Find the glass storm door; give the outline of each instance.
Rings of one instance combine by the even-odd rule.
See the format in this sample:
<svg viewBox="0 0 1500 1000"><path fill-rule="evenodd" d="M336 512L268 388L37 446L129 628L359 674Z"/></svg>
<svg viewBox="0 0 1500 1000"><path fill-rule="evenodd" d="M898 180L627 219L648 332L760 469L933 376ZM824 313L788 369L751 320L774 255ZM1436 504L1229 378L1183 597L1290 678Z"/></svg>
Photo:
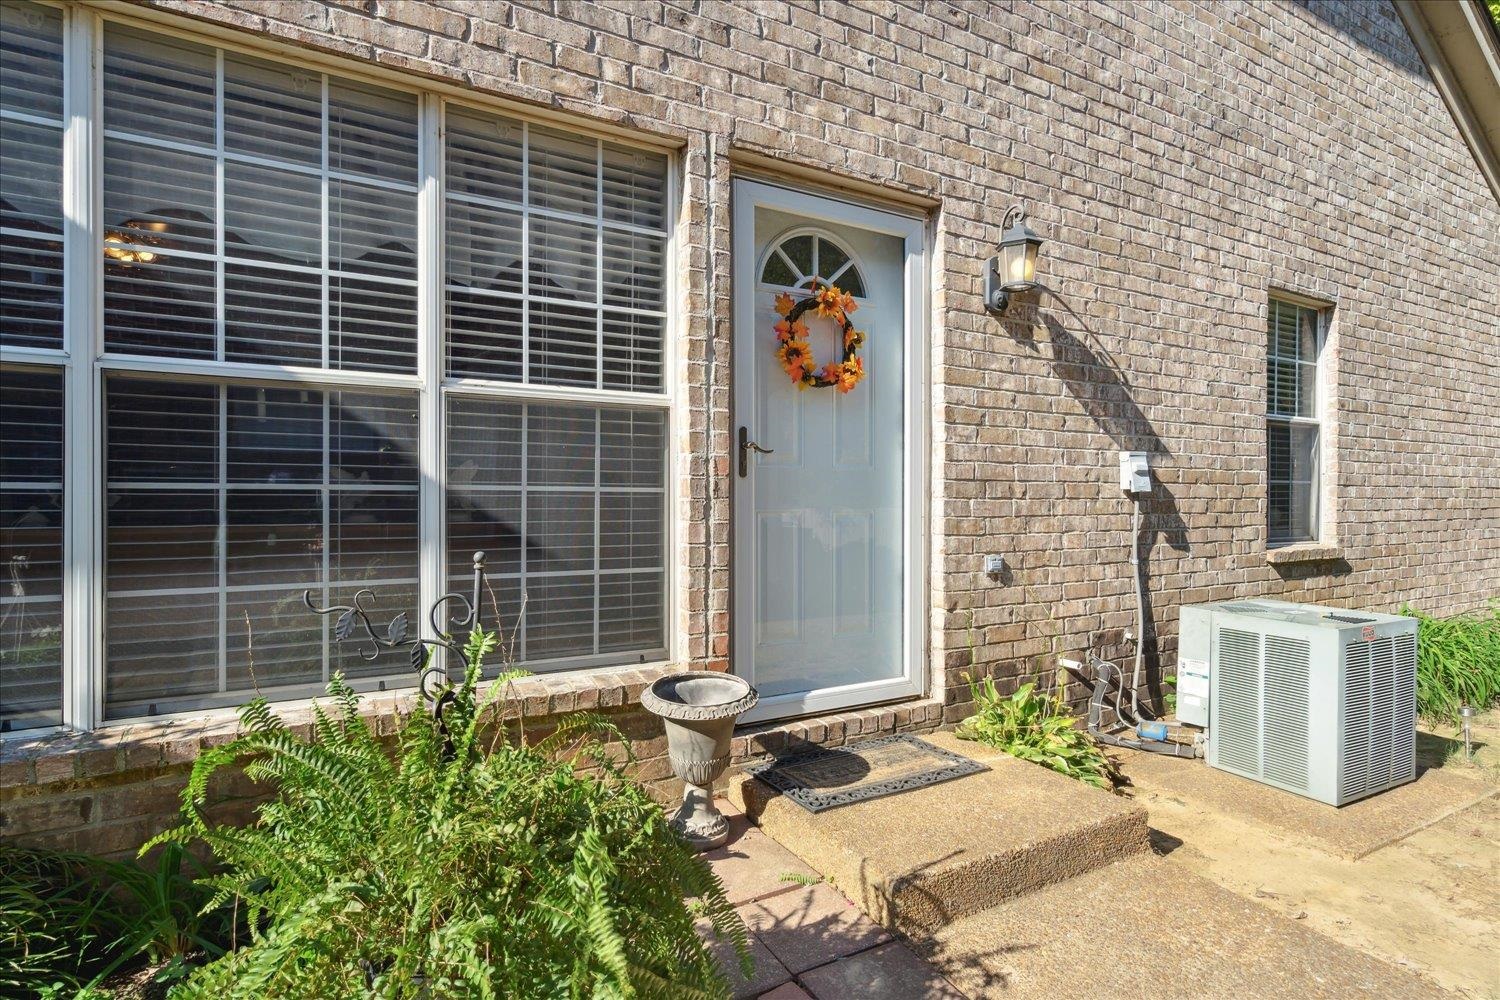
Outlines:
<svg viewBox="0 0 1500 1000"><path fill-rule="evenodd" d="M922 396L927 358L922 335L924 260L921 221L757 182L738 181L734 190L734 297L732 476L734 482L732 668L759 688L761 701L750 720L823 712L915 695L923 689L925 645L918 609L925 605L914 584L923 578L922 473L926 437ZM848 317L867 337L860 351L866 375L845 394L832 387L797 387L776 355L777 295L799 300L818 284L832 284L853 296L858 308ZM817 368L842 357L842 330L833 318L804 315Z"/></svg>

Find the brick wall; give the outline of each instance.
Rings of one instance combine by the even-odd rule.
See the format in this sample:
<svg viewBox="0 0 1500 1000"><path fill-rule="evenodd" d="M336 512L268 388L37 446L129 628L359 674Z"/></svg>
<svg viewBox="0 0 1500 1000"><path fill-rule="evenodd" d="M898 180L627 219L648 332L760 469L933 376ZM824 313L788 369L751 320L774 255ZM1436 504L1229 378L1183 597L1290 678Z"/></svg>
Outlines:
<svg viewBox="0 0 1500 1000"><path fill-rule="evenodd" d="M223 718L214 723L188 724L166 722L123 727L0 747L0 840L25 845L129 858L144 841L180 822L181 793L194 761L203 750L226 743L241 731L236 718ZM499 706L514 739L537 740L549 734L566 714L587 710L614 725L629 743L630 771L668 808L681 798L682 782L672 774L663 724L640 706L640 693L653 680L674 668L656 667L525 677L508 685ZM830 746L892 733L930 731L941 725L942 705L934 699L913 703L855 710L811 720L751 727L735 733L731 747L732 766L804 742ZM246 822L267 791L236 769L226 769L208 786L209 815L218 822ZM376 733L389 739L417 702L407 694L365 695L361 711ZM293 732L305 738L311 733L312 715L307 705L280 708L278 713ZM618 761L626 755L621 742L610 740L606 750Z"/></svg>
<svg viewBox="0 0 1500 1000"><path fill-rule="evenodd" d="M947 723L965 714L961 673L973 663L1010 678L1085 647L1124 657L1131 611L1130 509L1116 488L1116 451L1150 450L1158 483L1145 508L1151 678L1172 658L1180 604L1256 594L1390 610L1406 600L1440 614L1476 607L1500 587L1500 213L1393 9L1386 3L951 3L505 2L366 0L152 0L154 11L375 64L592 121L662 135L682 144L684 204L676 225L682 330L676 508L680 524L677 626L694 663L727 665L729 437L729 186L736 156L768 157L835 182L933 204L931 664ZM1268 290L1277 287L1336 302L1328 369L1336 384L1332 497L1338 545L1272 563L1265 547L1264 335ZM1006 206L1024 200L1045 243L1037 272L1048 290L1028 295L1003 323L981 310L981 262L993 252ZM1003 553L1011 569L997 584L981 573L984 553ZM721 360L715 386L702 384L707 337Z"/></svg>

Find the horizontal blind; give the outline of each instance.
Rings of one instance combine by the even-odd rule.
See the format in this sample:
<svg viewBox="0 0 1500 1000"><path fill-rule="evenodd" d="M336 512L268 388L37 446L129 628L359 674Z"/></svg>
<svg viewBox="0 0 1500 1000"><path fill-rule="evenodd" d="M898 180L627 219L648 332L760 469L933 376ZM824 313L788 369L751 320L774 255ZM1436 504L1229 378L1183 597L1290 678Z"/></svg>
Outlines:
<svg viewBox="0 0 1500 1000"><path fill-rule="evenodd" d="M63 381L60 372L4 371L0 373L0 541L0 563L6 574L0 592L0 731L60 724L62 688L62 585Z"/></svg>
<svg viewBox="0 0 1500 1000"><path fill-rule="evenodd" d="M416 372L417 97L110 23L104 41L105 343L110 352L408 374Z"/></svg>
<svg viewBox="0 0 1500 1000"><path fill-rule="evenodd" d="M447 375L454 377L581 388L603 388L660 393L663 387L666 262L666 157L470 109L452 105L446 110L445 151L445 350Z"/></svg>
<svg viewBox="0 0 1500 1000"><path fill-rule="evenodd" d="M648 659L665 655L665 415L662 411L531 404L450 395L448 402L448 534L450 583L461 591L475 551L485 551L493 591L486 621L499 621L515 639L516 658L531 665L631 650Z"/></svg>
<svg viewBox="0 0 1500 1000"><path fill-rule="evenodd" d="M62 215L63 57L61 13L29 2L0 4L0 314L0 345L59 350L63 345Z"/></svg>
<svg viewBox="0 0 1500 1000"><path fill-rule="evenodd" d="M1268 304L1267 347L1267 485L1268 537L1271 542L1310 541L1317 536L1317 492L1319 488L1319 427L1317 423L1318 310L1272 298Z"/></svg>
<svg viewBox="0 0 1500 1000"><path fill-rule="evenodd" d="M185 705L239 704L257 690L271 695L317 689L336 668L354 677L386 677L409 682L404 653L386 654L368 662L328 648L327 623L302 605L304 587L321 603L349 601L363 587L375 591L379 611L415 613L417 582L417 404L415 394L115 377L106 382L107 713L113 717L169 711Z"/></svg>

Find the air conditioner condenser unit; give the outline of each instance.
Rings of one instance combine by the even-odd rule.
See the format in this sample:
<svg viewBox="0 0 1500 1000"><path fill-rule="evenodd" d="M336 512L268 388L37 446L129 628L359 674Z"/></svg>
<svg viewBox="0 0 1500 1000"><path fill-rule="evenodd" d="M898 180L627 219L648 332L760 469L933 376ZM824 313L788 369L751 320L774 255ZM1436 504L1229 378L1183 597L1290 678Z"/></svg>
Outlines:
<svg viewBox="0 0 1500 1000"><path fill-rule="evenodd" d="M1338 806L1415 779L1417 620L1404 617L1266 600L1241 600L1182 608L1179 670L1208 664L1207 765Z"/></svg>

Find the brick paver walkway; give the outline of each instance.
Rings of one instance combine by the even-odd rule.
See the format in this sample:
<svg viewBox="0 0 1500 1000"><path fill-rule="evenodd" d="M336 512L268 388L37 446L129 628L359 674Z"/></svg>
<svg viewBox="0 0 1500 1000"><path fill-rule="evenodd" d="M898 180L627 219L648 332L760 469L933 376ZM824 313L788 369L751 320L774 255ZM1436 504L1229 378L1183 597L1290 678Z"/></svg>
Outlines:
<svg viewBox="0 0 1500 1000"><path fill-rule="evenodd" d="M719 941L712 944L734 986L735 1000L962 1000L963 995L902 942L868 919L856 905L824 882L796 856L756 828L726 802L718 802L730 820L730 843L706 856L750 931L755 970L748 980L739 975L730 946Z"/></svg>

